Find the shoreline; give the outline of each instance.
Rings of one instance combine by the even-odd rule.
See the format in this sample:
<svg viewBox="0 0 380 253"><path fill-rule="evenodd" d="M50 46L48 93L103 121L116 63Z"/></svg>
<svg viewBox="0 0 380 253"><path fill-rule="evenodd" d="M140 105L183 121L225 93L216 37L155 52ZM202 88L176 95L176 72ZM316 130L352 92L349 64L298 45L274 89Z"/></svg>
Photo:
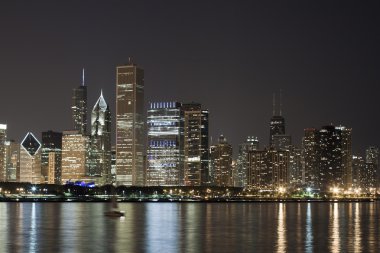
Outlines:
<svg viewBox="0 0 380 253"><path fill-rule="evenodd" d="M228 199L224 198L202 199L193 199L189 198L171 199L147 198L119 198L116 202L123 203L323 203L356 202L372 202L379 201L380 199L372 198L342 198L320 199L300 199L288 198L290 199L282 198L266 198L244 199L233 199L235 198ZM21 197L17 198L0 198L0 202L45 202L50 203L54 202L77 203L107 203L111 201L111 199L107 199L82 197L66 198L68 197Z"/></svg>

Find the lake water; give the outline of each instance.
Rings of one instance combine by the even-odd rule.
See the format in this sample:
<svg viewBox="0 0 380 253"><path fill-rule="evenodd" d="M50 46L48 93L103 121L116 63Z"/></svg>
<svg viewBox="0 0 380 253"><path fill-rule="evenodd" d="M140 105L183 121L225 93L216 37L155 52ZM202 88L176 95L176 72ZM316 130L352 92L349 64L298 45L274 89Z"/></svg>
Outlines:
<svg viewBox="0 0 380 253"><path fill-rule="evenodd" d="M107 203L0 203L0 252L146 252L380 252L380 201L369 203L122 203L118 206L126 213L125 219L104 217L103 213L110 207Z"/></svg>

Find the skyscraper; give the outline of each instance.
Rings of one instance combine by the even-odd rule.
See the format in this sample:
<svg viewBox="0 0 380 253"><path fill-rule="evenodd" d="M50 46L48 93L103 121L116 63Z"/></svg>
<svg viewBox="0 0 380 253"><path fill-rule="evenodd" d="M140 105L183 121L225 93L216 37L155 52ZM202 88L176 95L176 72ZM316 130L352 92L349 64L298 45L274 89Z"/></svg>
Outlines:
<svg viewBox="0 0 380 253"><path fill-rule="evenodd" d="M366 149L366 158L365 160L366 164L366 168L369 170L373 169L375 172L375 178L376 184L375 182L375 187L380 188L380 178L379 159L379 150L377 147L371 146Z"/></svg>
<svg viewBox="0 0 380 253"><path fill-rule="evenodd" d="M83 68L82 79L82 84L78 87L73 89L72 106L72 114L73 128L74 130L78 130L81 134L85 135L87 130L87 86L85 86L84 79L84 70Z"/></svg>
<svg viewBox="0 0 380 253"><path fill-rule="evenodd" d="M116 155L117 185L143 185L144 181L144 94L144 71L129 61L129 64L117 67L116 80Z"/></svg>
<svg viewBox="0 0 380 253"><path fill-rule="evenodd" d="M7 165L6 160L7 162L6 153L6 149L7 133L6 135L7 125L5 124L0 124L0 182L5 182L7 177L6 172Z"/></svg>
<svg viewBox="0 0 380 253"><path fill-rule="evenodd" d="M61 183L65 184L69 181L73 182L78 181L82 181L88 179L87 160L88 136L83 135L77 130L72 131L64 131L62 139L62 162Z"/></svg>
<svg viewBox="0 0 380 253"><path fill-rule="evenodd" d="M351 152L351 129L343 127L336 127L329 125L321 128L318 133L317 138L318 147L317 152L319 174L320 182L320 186L322 189L327 190L332 187L338 187L343 188L349 185L349 178L351 174L351 160L352 156Z"/></svg>
<svg viewBox="0 0 380 253"><path fill-rule="evenodd" d="M41 173L43 177L44 182L47 183L49 176L49 167L54 169L54 175L55 179L51 180L51 183L60 184L61 182L61 165L62 143L62 132L55 132L50 130L42 133L42 137L41 160ZM53 167L48 163L53 161L49 160L50 153L55 153L54 157L54 167Z"/></svg>
<svg viewBox="0 0 380 253"><path fill-rule="evenodd" d="M94 106L91 115L91 135L89 151L89 175L91 176L100 177L100 184L106 184L111 182L111 115L109 107L106 102L103 96L103 93L101 92L100 96Z"/></svg>
<svg viewBox="0 0 380 253"><path fill-rule="evenodd" d="M258 189L265 190L275 190L281 187L287 187L288 183L289 151L279 150L275 150L273 147L268 149L260 150L256 150L249 152L249 170L247 178L248 186Z"/></svg>
<svg viewBox="0 0 380 253"><path fill-rule="evenodd" d="M149 107L147 116L148 138L147 161L146 183L148 186L171 185L183 185L183 129L181 113L181 104L177 102L157 102L153 103L149 103Z"/></svg>
<svg viewBox="0 0 380 253"><path fill-rule="evenodd" d="M353 155L352 158L352 183L354 188L358 189L363 187L363 176L365 169L365 160L360 156Z"/></svg>
<svg viewBox="0 0 380 253"><path fill-rule="evenodd" d="M289 183L291 186L298 187L302 185L303 184L302 179L303 174L302 171L302 149L296 148L295 146L291 145L289 147L288 145L289 158L288 177Z"/></svg>
<svg viewBox="0 0 380 253"><path fill-rule="evenodd" d="M259 142L257 137L252 136L248 136L245 142L241 144L239 144L239 152L237 162L237 171L235 180L235 186L239 187L243 187L247 185L247 177L249 166L249 152L260 149L259 148Z"/></svg>
<svg viewBox="0 0 380 253"><path fill-rule="evenodd" d="M302 140L302 179L303 184L313 188L319 188L320 184L319 183L319 177L318 162L317 155L318 141L317 137L318 133L318 130L313 128L304 129L304 136Z"/></svg>
<svg viewBox="0 0 380 253"><path fill-rule="evenodd" d="M218 144L210 147L210 158L212 174L212 181L214 185L219 186L233 186L232 169L232 146L228 143L226 138L222 134L218 140Z"/></svg>
<svg viewBox="0 0 380 253"><path fill-rule="evenodd" d="M184 184L187 186L197 186L206 184L210 182L209 177L209 154L208 147L209 149L208 118L208 110L204 110L201 108L201 104L195 103L190 103L188 104L182 104L182 110L184 123Z"/></svg>
<svg viewBox="0 0 380 253"><path fill-rule="evenodd" d="M14 140L9 140L6 145L7 153L7 174L6 172L7 177L6 181L12 182L16 182L19 181L20 175L20 144L15 142Z"/></svg>
<svg viewBox="0 0 380 253"><path fill-rule="evenodd" d="M41 144L34 135L29 131L21 143L20 148L20 173L19 182L29 182L33 184L38 184L43 181L41 171Z"/></svg>
<svg viewBox="0 0 380 253"><path fill-rule="evenodd" d="M270 120L270 135L269 142L270 146L274 145L274 136L279 135L285 135L285 120L283 116L282 118L282 113L281 94L280 97L280 109L278 113L276 110L275 94L274 96L273 94L273 114L271 119Z"/></svg>

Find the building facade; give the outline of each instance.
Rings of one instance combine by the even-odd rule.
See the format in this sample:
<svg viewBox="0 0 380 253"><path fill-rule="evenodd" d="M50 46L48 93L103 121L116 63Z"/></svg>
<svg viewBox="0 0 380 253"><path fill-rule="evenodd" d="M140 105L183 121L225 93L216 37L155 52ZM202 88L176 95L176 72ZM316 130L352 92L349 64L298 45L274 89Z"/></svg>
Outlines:
<svg viewBox="0 0 380 253"><path fill-rule="evenodd" d="M218 144L210 147L210 158L213 182L213 185L220 186L233 186L233 182L232 157L232 146L228 143L226 138L222 134L218 140Z"/></svg>
<svg viewBox="0 0 380 253"><path fill-rule="evenodd" d="M184 150L183 149L183 122L181 114L181 103L177 102L156 102L154 103L149 103L149 107L147 117L147 134L148 138L147 159L146 185L151 186L174 186L183 185Z"/></svg>
<svg viewBox="0 0 380 253"><path fill-rule="evenodd" d="M71 131L64 131L62 139L62 165L61 180L61 184L66 184L67 182L71 182L88 180L87 157L87 152L89 140L87 136L81 134L79 130L75 130Z"/></svg>
<svg viewBox="0 0 380 253"><path fill-rule="evenodd" d="M144 127L144 70L129 62L129 64L117 67L116 80L116 159L117 181L117 185L143 185L145 180L144 177Z"/></svg>
<svg viewBox="0 0 380 253"><path fill-rule="evenodd" d="M261 150L255 150L249 153L249 160L248 187L263 190L275 190L281 187L288 187L288 177L289 155L289 151L277 150L273 148Z"/></svg>
<svg viewBox="0 0 380 253"><path fill-rule="evenodd" d="M82 84L78 87L73 89L72 104L72 115L73 129L78 131L82 134L85 135L87 130L87 87L84 82L84 69L83 71L82 80Z"/></svg>
<svg viewBox="0 0 380 253"><path fill-rule="evenodd" d="M20 175L20 144L15 142L14 140L9 140L11 141L7 141L6 145L7 161L7 171L6 173L7 177L6 181L11 182L15 182L19 181Z"/></svg>
<svg viewBox="0 0 380 253"><path fill-rule="evenodd" d="M42 133L42 137L41 160L41 172L44 182L47 183L49 182L53 184L61 184L61 168L62 146L62 132L55 132L50 130ZM53 168L50 164L51 162L54 163L54 179L49 180L49 176L53 172L48 171ZM50 153L54 153L54 161L51 160Z"/></svg>
<svg viewBox="0 0 380 253"><path fill-rule="evenodd" d="M304 136L302 140L302 184L308 187L313 188L319 188L319 172L318 167L317 150L318 146L317 139L318 131L314 128L308 128L304 130Z"/></svg>
<svg viewBox="0 0 380 253"><path fill-rule="evenodd" d="M249 167L249 152L260 149L259 148L259 141L257 137L252 136L248 136L245 142L241 144L239 144L239 151L237 161L236 169L236 173L234 181L235 182L234 186L239 187L243 187L247 186L247 178Z"/></svg>
<svg viewBox="0 0 380 253"><path fill-rule="evenodd" d="M41 144L35 136L29 131L21 143L20 148L20 165L19 182L28 182L34 184L40 184L43 180L41 172Z"/></svg>
<svg viewBox="0 0 380 253"><path fill-rule="evenodd" d="M196 186L205 185L210 183L209 166L209 143L208 120L208 110L202 109L201 104L195 103L191 103L187 104L182 104L182 109L184 132L184 185L189 186Z"/></svg>
<svg viewBox="0 0 380 253"><path fill-rule="evenodd" d="M7 134L7 125L5 124L0 124L0 182L1 182L7 181L7 154L6 150Z"/></svg>
<svg viewBox="0 0 380 253"><path fill-rule="evenodd" d="M91 117L91 132L89 152L89 159L88 164L89 176L98 178L98 182L101 184L107 184L111 183L111 125L111 113L109 107L106 102L103 96L102 91L100 95L92 110Z"/></svg>

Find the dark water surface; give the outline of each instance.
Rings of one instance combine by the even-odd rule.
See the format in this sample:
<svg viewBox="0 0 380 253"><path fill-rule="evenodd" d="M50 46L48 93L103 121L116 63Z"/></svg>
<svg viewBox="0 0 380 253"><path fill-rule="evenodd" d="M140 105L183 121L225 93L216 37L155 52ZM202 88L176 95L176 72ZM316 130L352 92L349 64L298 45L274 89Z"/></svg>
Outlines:
<svg viewBox="0 0 380 253"><path fill-rule="evenodd" d="M370 203L123 203L118 206L127 214L124 219L103 217L103 212L108 210L108 204L102 203L0 203L0 252L200 252L380 252L380 201Z"/></svg>

